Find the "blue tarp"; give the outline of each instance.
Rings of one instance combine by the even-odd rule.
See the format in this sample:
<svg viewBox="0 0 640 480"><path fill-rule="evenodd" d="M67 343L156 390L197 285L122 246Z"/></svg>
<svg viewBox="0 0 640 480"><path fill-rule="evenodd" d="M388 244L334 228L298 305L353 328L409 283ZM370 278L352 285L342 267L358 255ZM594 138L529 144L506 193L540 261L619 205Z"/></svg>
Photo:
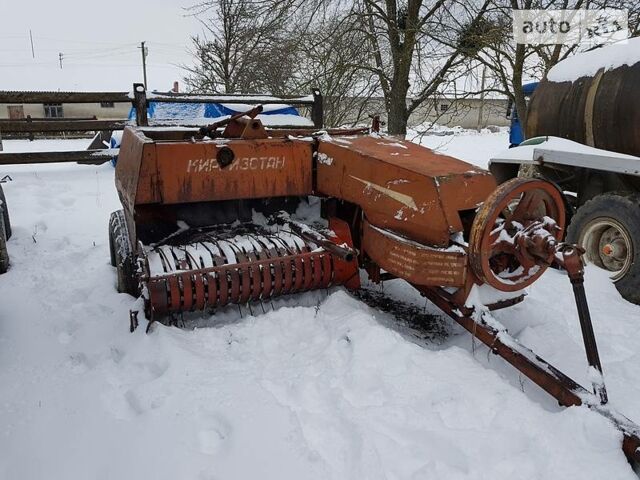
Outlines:
<svg viewBox="0 0 640 480"><path fill-rule="evenodd" d="M148 117L153 119L172 120L185 120L201 118L217 118L235 114L246 110L247 105L237 105L243 109L239 110L232 108L230 104L206 103L161 103L150 101L148 107ZM287 105L283 105L282 108L270 108L260 114L263 115L273 115L278 114L299 116L297 109ZM135 109L131 108L129 115L129 120L135 120Z"/></svg>

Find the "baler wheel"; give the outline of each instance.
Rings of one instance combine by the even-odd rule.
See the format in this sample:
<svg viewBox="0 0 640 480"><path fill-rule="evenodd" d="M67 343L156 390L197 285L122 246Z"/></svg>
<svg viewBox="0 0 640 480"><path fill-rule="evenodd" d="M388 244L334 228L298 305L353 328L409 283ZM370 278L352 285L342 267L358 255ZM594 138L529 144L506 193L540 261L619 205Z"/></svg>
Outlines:
<svg viewBox="0 0 640 480"><path fill-rule="evenodd" d="M7 240L11 237L12 233L8 208L5 195L1 185L0 186L0 209L2 214L4 225L5 236L5 240Z"/></svg>
<svg viewBox="0 0 640 480"><path fill-rule="evenodd" d="M109 222L109 236L110 258L112 266L116 267L117 277L117 288L119 293L127 293L137 297L139 294L138 280L136 274L137 268L135 259L131 249L131 244L123 210L118 210L111 214Z"/></svg>
<svg viewBox="0 0 640 480"><path fill-rule="evenodd" d="M474 220L470 235L469 250L470 265L477 277L482 281L501 291L512 292L520 290L528 286L541 276L553 259L551 253L548 259L532 255L530 251L541 251L541 245L533 245L531 240L535 237L542 239L550 238L558 243L562 239L565 222L565 208L562 194L554 184L540 179L524 178L515 178L500 185L481 206Z"/></svg>
<svg viewBox="0 0 640 480"><path fill-rule="evenodd" d="M6 230L6 226L4 222L4 218L0 214L0 274L4 273L8 270L9 264L9 257L7 248L6 243L8 236Z"/></svg>

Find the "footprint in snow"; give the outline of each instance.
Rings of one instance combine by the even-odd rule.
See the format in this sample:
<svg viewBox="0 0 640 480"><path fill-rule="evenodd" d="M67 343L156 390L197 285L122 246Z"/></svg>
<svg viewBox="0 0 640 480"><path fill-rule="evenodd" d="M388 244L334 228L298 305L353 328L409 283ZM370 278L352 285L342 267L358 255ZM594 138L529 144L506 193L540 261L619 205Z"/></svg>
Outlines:
<svg viewBox="0 0 640 480"><path fill-rule="evenodd" d="M129 406L134 413L138 415L144 413L145 409L141 403L139 398L133 390L128 390L124 395L126 401Z"/></svg>
<svg viewBox="0 0 640 480"><path fill-rule="evenodd" d="M119 364L123 358L124 358L125 354L123 351L116 347L111 346L110 350L109 355L111 359L115 364Z"/></svg>
<svg viewBox="0 0 640 480"><path fill-rule="evenodd" d="M137 362L136 365L148 374L148 381L150 382L157 379L161 377L166 373L169 368L169 360L161 360L156 362L152 361L148 362Z"/></svg>
<svg viewBox="0 0 640 480"><path fill-rule="evenodd" d="M203 430L198 433L198 437L200 448L201 453L208 455L213 455L217 453L220 449L222 445L226 438L223 433L216 429L210 430Z"/></svg>
<svg viewBox="0 0 640 480"><path fill-rule="evenodd" d="M63 197L59 199L59 201L63 206L68 207L73 205L76 201L76 199L72 197Z"/></svg>
<svg viewBox="0 0 640 480"><path fill-rule="evenodd" d="M93 368L93 364L84 353L78 352L70 355L67 365L73 374L82 374Z"/></svg>
<svg viewBox="0 0 640 480"><path fill-rule="evenodd" d="M68 345L71 341L73 337L71 333L66 332L62 332L57 335L58 342L62 345Z"/></svg>
<svg viewBox="0 0 640 480"><path fill-rule="evenodd" d="M207 423L209 423L208 428L198 432L198 441L201 453L208 455L215 455L221 450L226 442L228 442L232 432L232 428L230 424L226 419L214 414L210 418Z"/></svg>

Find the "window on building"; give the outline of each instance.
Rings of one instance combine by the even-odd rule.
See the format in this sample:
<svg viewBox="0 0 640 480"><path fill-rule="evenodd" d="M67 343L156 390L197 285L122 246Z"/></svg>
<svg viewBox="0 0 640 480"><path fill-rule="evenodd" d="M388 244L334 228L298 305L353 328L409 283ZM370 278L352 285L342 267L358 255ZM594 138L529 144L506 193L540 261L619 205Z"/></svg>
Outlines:
<svg viewBox="0 0 640 480"><path fill-rule="evenodd" d="M446 112L449 108L449 104L447 103L441 103L440 106L440 112L442 113Z"/></svg>
<svg viewBox="0 0 640 480"><path fill-rule="evenodd" d="M44 114L45 118L63 118L63 107L61 103L49 103L44 105Z"/></svg>
<svg viewBox="0 0 640 480"><path fill-rule="evenodd" d="M102 108L114 108L114 102L100 102L101 109Z"/></svg>

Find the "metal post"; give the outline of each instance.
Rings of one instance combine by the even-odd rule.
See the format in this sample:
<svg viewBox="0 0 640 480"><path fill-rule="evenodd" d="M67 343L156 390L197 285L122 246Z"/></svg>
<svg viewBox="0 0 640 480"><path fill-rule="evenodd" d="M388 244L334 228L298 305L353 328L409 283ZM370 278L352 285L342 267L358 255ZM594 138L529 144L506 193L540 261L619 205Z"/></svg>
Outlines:
<svg viewBox="0 0 640 480"><path fill-rule="evenodd" d="M147 51L145 45L146 41L142 41L141 44L142 59L143 75L144 87L146 91L147 88L147 78L146 61Z"/></svg>
<svg viewBox="0 0 640 480"><path fill-rule="evenodd" d="M314 124L315 128L321 129L324 125L323 97L319 89L315 89L312 91L314 100L311 111L311 118Z"/></svg>
<svg viewBox="0 0 640 480"><path fill-rule="evenodd" d="M600 398L600 403L604 405L608 402L608 398L604 381L602 368L585 292L584 285L584 267L581 256L582 251L576 246L566 244L561 246L560 251L562 255L562 265L567 272L572 285L581 328L584 345L589 366L597 371L598 378L593 378L592 372L590 372L590 379L593 385L594 393Z"/></svg>
<svg viewBox="0 0 640 480"><path fill-rule="evenodd" d="M483 68L481 80L480 99L480 103L478 111L478 122L477 129L479 132L482 130L484 122L483 119L484 111L485 93L486 75L487 69L486 64Z"/></svg>
<svg viewBox="0 0 640 480"><path fill-rule="evenodd" d="M136 111L136 122L138 126L148 126L147 101L146 94L146 90L143 84L137 83L133 84L134 99L133 104Z"/></svg>
<svg viewBox="0 0 640 480"><path fill-rule="evenodd" d="M30 141L34 141L34 132L32 131L30 131L28 136L29 140ZM28 114L26 120L27 123L32 123L32 118L30 114Z"/></svg>

